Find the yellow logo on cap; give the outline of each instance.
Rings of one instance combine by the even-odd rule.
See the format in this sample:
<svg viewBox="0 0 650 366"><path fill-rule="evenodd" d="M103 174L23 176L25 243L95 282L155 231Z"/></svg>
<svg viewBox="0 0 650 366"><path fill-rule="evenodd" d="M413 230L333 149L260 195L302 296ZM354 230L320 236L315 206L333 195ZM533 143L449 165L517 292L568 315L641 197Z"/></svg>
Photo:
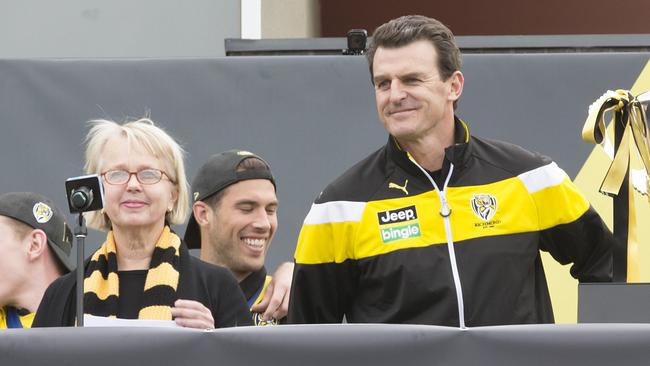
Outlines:
<svg viewBox="0 0 650 366"><path fill-rule="evenodd" d="M43 223L47 223L52 217L53 216L53 212L51 208L47 205L41 202L37 202L33 207L33 214L37 222L42 224Z"/></svg>
<svg viewBox="0 0 650 366"><path fill-rule="evenodd" d="M199 192L195 192L194 191L193 196L194 201L197 201L198 198L200 193Z"/></svg>
<svg viewBox="0 0 650 366"><path fill-rule="evenodd" d="M247 156L254 155L254 154L248 151L245 151L241 150L243 151L239 151L238 150L237 155L243 156Z"/></svg>
<svg viewBox="0 0 650 366"><path fill-rule="evenodd" d="M63 227L63 236L62 241L66 243L71 243L71 239L69 235L67 234L69 233L66 222L64 220Z"/></svg>

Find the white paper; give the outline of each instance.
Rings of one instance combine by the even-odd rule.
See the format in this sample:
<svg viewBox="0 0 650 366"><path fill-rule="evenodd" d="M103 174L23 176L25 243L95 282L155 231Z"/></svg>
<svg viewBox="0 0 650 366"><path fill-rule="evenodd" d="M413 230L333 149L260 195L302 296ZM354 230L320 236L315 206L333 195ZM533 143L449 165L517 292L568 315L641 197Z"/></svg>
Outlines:
<svg viewBox="0 0 650 366"><path fill-rule="evenodd" d="M173 320L150 320L130 319L112 318L95 316L88 314L84 314L84 327L179 327Z"/></svg>

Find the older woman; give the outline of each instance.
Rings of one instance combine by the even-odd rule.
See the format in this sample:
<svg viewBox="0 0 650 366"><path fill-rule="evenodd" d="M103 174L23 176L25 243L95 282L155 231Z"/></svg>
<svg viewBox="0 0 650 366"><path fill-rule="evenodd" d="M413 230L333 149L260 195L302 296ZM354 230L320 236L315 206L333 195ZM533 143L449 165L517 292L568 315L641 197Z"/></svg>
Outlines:
<svg viewBox="0 0 650 366"><path fill-rule="evenodd" d="M250 313L236 281L227 269L211 265L192 257L177 235L171 231L169 225L185 222L189 207L182 149L170 136L148 119L142 119L121 125L111 121L102 120L92 121L92 126L86 138L86 173L101 175L105 194L105 203L103 211L89 213L88 226L108 231L105 242L86 262L84 270L84 312L93 316L139 319L174 320L178 325L202 329L250 324ZM58 326L75 325L75 276L74 272L55 281L47 290L37 312L33 326Z"/></svg>

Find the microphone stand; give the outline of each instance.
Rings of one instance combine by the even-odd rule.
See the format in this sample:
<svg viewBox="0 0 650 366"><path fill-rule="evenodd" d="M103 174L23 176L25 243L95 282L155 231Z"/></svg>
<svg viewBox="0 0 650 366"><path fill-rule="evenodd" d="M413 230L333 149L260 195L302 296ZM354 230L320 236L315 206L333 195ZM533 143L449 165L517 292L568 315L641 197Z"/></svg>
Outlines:
<svg viewBox="0 0 650 366"><path fill-rule="evenodd" d="M83 315L84 313L83 307L84 283L83 285L84 277L84 244L87 234L87 230L83 213L80 212L78 218L78 224L75 229L75 233L77 248L76 296L76 327L83 327L84 323Z"/></svg>

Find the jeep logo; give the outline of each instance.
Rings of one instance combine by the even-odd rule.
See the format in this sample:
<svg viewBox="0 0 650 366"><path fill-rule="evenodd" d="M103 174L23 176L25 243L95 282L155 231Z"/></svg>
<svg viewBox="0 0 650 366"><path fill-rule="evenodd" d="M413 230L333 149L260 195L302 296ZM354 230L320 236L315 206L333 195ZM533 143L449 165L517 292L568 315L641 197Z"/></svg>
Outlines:
<svg viewBox="0 0 650 366"><path fill-rule="evenodd" d="M412 220L417 219L416 207L413 205L407 207L401 208L394 210L386 211L377 213L380 226L383 225L393 223L403 222Z"/></svg>

